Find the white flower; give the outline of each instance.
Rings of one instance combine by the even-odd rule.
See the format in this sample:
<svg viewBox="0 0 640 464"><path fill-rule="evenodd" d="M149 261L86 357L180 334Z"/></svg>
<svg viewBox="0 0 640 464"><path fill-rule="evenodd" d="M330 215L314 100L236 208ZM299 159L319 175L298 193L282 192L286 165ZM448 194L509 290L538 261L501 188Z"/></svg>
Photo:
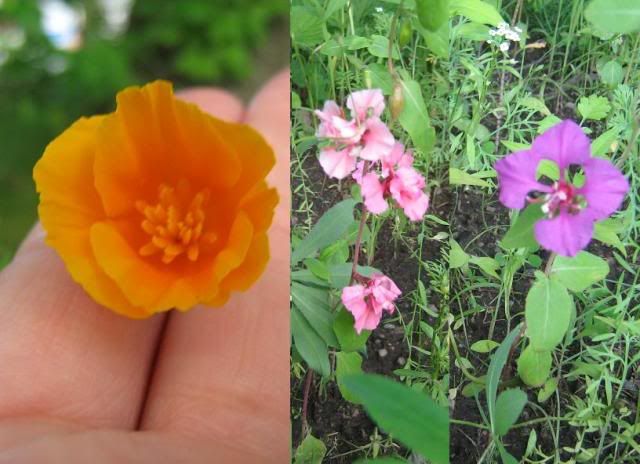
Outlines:
<svg viewBox="0 0 640 464"><path fill-rule="evenodd" d="M378 7L375 8L376 12L381 13L384 11L383 7L378 6Z"/></svg>
<svg viewBox="0 0 640 464"><path fill-rule="evenodd" d="M499 47L501 51L506 52L509 50L510 44L507 40L506 42L501 43Z"/></svg>
<svg viewBox="0 0 640 464"><path fill-rule="evenodd" d="M495 29L490 29L489 31L489 35L494 36L498 33L497 32Z"/></svg>

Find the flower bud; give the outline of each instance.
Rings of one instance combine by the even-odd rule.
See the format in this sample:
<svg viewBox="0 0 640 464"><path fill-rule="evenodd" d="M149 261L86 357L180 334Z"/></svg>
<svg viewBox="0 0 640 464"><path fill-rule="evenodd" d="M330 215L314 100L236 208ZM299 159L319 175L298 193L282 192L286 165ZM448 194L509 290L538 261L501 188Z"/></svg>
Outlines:
<svg viewBox="0 0 640 464"><path fill-rule="evenodd" d="M404 102L403 89L400 80L396 79L394 83L392 94L389 101L389 105L392 118L394 120L398 119L402 112L404 108Z"/></svg>

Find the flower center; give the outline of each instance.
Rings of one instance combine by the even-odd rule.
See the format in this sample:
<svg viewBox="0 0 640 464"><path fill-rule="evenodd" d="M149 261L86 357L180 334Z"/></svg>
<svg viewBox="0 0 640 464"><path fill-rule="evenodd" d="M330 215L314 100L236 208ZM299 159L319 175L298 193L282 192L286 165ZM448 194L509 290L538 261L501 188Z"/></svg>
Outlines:
<svg viewBox="0 0 640 464"><path fill-rule="evenodd" d="M155 205L151 205L141 200L136 202L136 208L144 217L140 227L150 236L150 241L139 249L140 256L150 256L162 252L162 262L168 264L174 261L178 256L185 254L191 262L197 261L200 254L202 245L212 245L218 237L212 232L203 233L204 223L206 218L204 209L209 199L209 191L205 189L198 193L189 200L188 187L180 184L178 190L161 183L159 188L158 201Z"/></svg>
<svg viewBox="0 0 640 464"><path fill-rule="evenodd" d="M543 203L541 208L544 213L550 218L556 217L562 210L564 210L571 214L576 214L585 207L584 199L581 195L577 195L572 185L563 181L559 181L552 184L553 191L550 193L543 196Z"/></svg>

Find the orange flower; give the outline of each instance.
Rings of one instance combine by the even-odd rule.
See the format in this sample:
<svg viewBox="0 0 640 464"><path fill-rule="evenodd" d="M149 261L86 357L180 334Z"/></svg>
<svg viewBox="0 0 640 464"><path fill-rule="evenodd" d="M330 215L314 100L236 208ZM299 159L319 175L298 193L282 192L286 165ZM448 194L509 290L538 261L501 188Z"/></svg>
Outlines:
<svg viewBox="0 0 640 464"><path fill-rule="evenodd" d="M47 236L46 242L58 252L73 278L100 304L128 317L141 318L174 308L185 311L197 304L220 306L226 302L231 292L247 290L262 273L269 258L267 233L278 199L277 192L266 185L265 177L275 163L273 151L256 131L245 125L224 122L204 113L195 106L173 98L171 83L158 81L140 88L131 86L118 94L116 112L107 115L80 119L50 144L34 169L34 177L40 197L39 215Z"/></svg>

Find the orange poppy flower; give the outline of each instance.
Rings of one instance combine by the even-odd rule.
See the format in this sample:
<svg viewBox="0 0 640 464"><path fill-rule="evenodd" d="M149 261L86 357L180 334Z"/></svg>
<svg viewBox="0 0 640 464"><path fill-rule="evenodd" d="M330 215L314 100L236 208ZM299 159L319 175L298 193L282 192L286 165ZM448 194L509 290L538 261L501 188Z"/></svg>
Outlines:
<svg viewBox="0 0 640 464"><path fill-rule="evenodd" d="M52 142L34 168L34 177L40 197L39 216L47 235L46 242L58 252L73 278L100 304L128 317L141 318L174 308L186 310L198 304L220 306L226 302L231 292L247 290L262 273L270 256L267 234L278 199L277 192L267 186L265 178L275 163L273 151L256 131L246 125L225 122L206 114L194 105L175 99L169 82L158 81L142 87L130 87L118 94L116 112L106 115L80 119Z"/></svg>

